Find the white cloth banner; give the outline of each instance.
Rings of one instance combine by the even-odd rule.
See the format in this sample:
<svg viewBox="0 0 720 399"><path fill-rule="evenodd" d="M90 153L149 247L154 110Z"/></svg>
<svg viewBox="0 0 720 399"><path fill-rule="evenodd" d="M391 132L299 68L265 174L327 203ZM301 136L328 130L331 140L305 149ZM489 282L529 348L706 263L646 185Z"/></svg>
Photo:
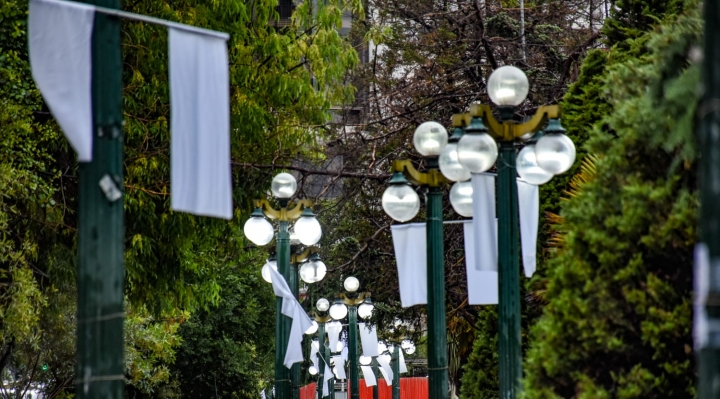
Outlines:
<svg viewBox="0 0 720 399"><path fill-rule="evenodd" d="M377 384L376 377L373 371L371 366L360 365L361 369L363 373L363 376L365 380L366 386L376 386Z"/></svg>
<svg viewBox="0 0 720 399"><path fill-rule="evenodd" d="M72 1L42 0L30 0L29 5L28 36L30 65L33 78L52 114L75 151L80 162L90 162L92 158L93 122L92 115L91 72L91 44L95 7Z"/></svg>
<svg viewBox="0 0 720 399"><path fill-rule="evenodd" d="M536 269L536 249L539 219L539 186L530 184L521 180L517 180L518 194L519 216L522 258L524 271L527 278L532 277Z"/></svg>
<svg viewBox="0 0 720 399"><path fill-rule="evenodd" d="M292 318L292 323L284 361L285 366L290 369L294 363L303 361L302 348L302 341L304 332L312 325L312 321L307 315L302 307L294 296L283 276L273 268L268 268L272 276L272 284L275 295L282 298L282 314Z"/></svg>
<svg viewBox="0 0 720 399"><path fill-rule="evenodd" d="M328 342L330 350L333 353L337 352L337 345L339 341L339 336L342 330L342 324L338 321L333 321L326 324L326 331L328 338Z"/></svg>
<svg viewBox="0 0 720 399"><path fill-rule="evenodd" d="M408 372L403 353L403 349L399 349L398 354L399 352L399 372L402 373L406 373Z"/></svg>
<svg viewBox="0 0 720 399"><path fill-rule="evenodd" d="M348 361L349 353L349 351L347 345L345 345L342 350L341 353L341 357L342 357L344 361Z"/></svg>
<svg viewBox="0 0 720 399"><path fill-rule="evenodd" d="M317 369L315 370L319 370L318 358L317 356L318 352L318 348L314 345L310 345L311 349L310 350L310 359L312 363L312 365Z"/></svg>
<svg viewBox="0 0 720 399"><path fill-rule="evenodd" d="M426 227L424 223L418 223L414 224L391 225L393 241L397 264L400 295L402 306L407 307L427 303L427 264Z"/></svg>
<svg viewBox="0 0 720 399"><path fill-rule="evenodd" d="M377 334L375 326L363 323L359 323L359 329L363 356L374 357L379 355L378 348L378 343Z"/></svg>
<svg viewBox="0 0 720 399"><path fill-rule="evenodd" d="M466 221L463 226L464 230L464 239L468 296L468 304L473 305L487 305L498 304L498 272L495 270L487 270L479 269L477 265L480 262L477 257L482 257L482 254L475 251L484 246L475 239L475 221ZM481 237L487 240L494 240L496 237L486 234ZM493 226L497 225L493 219Z"/></svg>
<svg viewBox="0 0 720 399"><path fill-rule="evenodd" d="M333 372L330 366L326 363L325 364L325 369L323 377L322 397L325 397L330 395L329 386L329 382L334 376Z"/></svg>
<svg viewBox="0 0 720 399"><path fill-rule="evenodd" d="M231 182L230 147L229 71L226 39L169 28L169 60L171 119L171 197L173 210L200 215L231 219L233 215Z"/></svg>
<svg viewBox="0 0 720 399"><path fill-rule="evenodd" d="M347 377L345 371L345 361L342 356L338 355L334 356L332 356L332 360L334 364L334 369L337 373L335 374L338 379L346 379Z"/></svg>
<svg viewBox="0 0 720 399"><path fill-rule="evenodd" d="M471 182L473 189L473 227L474 247L476 256L472 264L477 270L498 272L498 259L495 204L496 200L495 187L495 177L490 175L478 174L472 174Z"/></svg>
<svg viewBox="0 0 720 399"><path fill-rule="evenodd" d="M383 376L387 385L390 386L392 385L393 377L393 372L390 363L391 359L390 355L385 354L377 357L377 361L379 366L379 369Z"/></svg>

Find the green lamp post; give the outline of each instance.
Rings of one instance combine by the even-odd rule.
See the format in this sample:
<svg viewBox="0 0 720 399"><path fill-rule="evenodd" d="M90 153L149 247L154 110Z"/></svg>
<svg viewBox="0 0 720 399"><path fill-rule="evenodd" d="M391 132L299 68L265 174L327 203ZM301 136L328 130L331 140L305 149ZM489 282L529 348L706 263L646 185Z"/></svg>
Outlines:
<svg viewBox="0 0 720 399"><path fill-rule="evenodd" d="M295 193L297 189L297 183L294 177L288 173L280 173L272 179L271 190L280 205L280 209L274 209L267 200L255 200L256 208L244 225L245 236L256 245L261 246L267 245L272 239L274 234L273 226L264 216L278 221L278 229L276 241L276 262L278 271L286 280L297 299L299 291L298 274L296 269L291 267L291 249L289 225L290 221L297 220L294 226L294 234L303 245L310 246L318 242L321 237L321 227L311 211L312 201L308 200L299 200L291 207L290 199ZM295 364L290 372L283 364L289 336L291 323L290 319L282 314L282 298L276 298L276 338L275 365L275 397L281 399L299 399L300 364Z"/></svg>
<svg viewBox="0 0 720 399"><path fill-rule="evenodd" d="M457 161L472 173L482 173L494 165L499 152L497 193L499 300L499 363L500 397L513 399L518 396L522 374L520 290L518 253L519 229L517 187L517 175L528 183L536 185L547 183L554 175L563 173L571 167L575 159L575 147L558 120L560 112L558 106L540 106L532 118L523 123L517 122L514 117L519 105L525 100L529 90L528 79L520 69L510 66L504 66L494 71L488 80L487 87L490 98L499 108L500 121L493 118L491 107L474 103L469 114L453 115L453 124L456 128L466 125L465 133L457 144ZM524 140L527 144L516 154L516 143ZM544 132L536 134L544 128Z"/></svg>
<svg viewBox="0 0 720 399"><path fill-rule="evenodd" d="M410 160L397 160L392 163L393 176L382 198L383 209L392 218L403 223L415 217L419 210L419 198L416 192L409 186L408 181L414 185L427 187L426 207L427 273L428 294L427 307L428 335L429 397L435 399L447 399L449 394L448 387L448 366L446 329L444 256L442 202L442 186L451 182L440 172L438 158L448 143L447 130L437 122L425 122L416 129L413 140L415 148L426 159L427 171L423 172L416 170Z"/></svg>
<svg viewBox="0 0 720 399"><path fill-rule="evenodd" d="M317 312L312 315L318 326L317 332L318 336L318 349L317 358L318 370L314 373L309 374L318 374L318 381L316 385L316 398L321 399L322 397L322 387L324 379L325 361L329 360L325 353L325 324L333 319L327 314L330 307L329 301L324 298L320 298L316 303Z"/></svg>
<svg viewBox="0 0 720 399"><path fill-rule="evenodd" d="M335 320L341 320L347 316L348 318L348 356L349 368L350 394L350 399L360 399L359 380L358 328L357 323L358 314L363 319L371 318L374 305L368 300L371 295L367 292L357 293L360 285L358 278L351 276L345 279L343 286L347 292L338 295L339 299L330 308L330 316Z"/></svg>

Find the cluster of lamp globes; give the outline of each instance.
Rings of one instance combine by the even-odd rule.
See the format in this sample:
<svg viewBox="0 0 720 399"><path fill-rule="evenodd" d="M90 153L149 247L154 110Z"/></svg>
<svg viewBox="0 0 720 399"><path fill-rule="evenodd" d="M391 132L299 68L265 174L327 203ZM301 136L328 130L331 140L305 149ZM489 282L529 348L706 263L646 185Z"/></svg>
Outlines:
<svg viewBox="0 0 720 399"><path fill-rule="evenodd" d="M465 217L472 217L472 187L470 182L471 174L483 173L490 169L496 162L498 155L498 146L492 136L484 132L474 132L468 127L465 134L456 142L448 142L448 133L442 125L436 122L425 122L414 131L413 144L417 151L425 157L438 157L439 169L446 178L455 182L450 191L450 201L456 212ZM576 154L575 146L570 138L563 134L564 130L556 119L548 124L544 133L535 144L525 145L518 154L516 160L516 169L520 178L530 184L539 185L546 183L555 175L566 172L574 162ZM487 88L491 101L501 107L516 107L524 101L529 91L529 84L526 75L518 68L511 66L504 66L495 70L488 79ZM419 211L420 203L417 193L407 184L395 184L391 181L382 198L382 206L386 213L395 220L405 222L415 217ZM520 138L528 141L532 136Z"/></svg>
<svg viewBox="0 0 720 399"><path fill-rule="evenodd" d="M322 236L321 226L310 209L306 207L299 219L295 222L291 236L291 240L295 239L307 246L315 245ZM244 234L250 241L259 246L264 246L271 242L274 236L274 230L272 225L265 217L260 210L256 210L246 222L244 226ZM280 173L273 178L271 185L271 192L276 198L283 199L291 198L297 190L297 181L290 173ZM315 253L300 268L298 272L302 280L309 284L321 281L324 277L327 270L326 266ZM264 280L271 284L270 266L277 271L277 261L271 257L263 267L261 273Z"/></svg>

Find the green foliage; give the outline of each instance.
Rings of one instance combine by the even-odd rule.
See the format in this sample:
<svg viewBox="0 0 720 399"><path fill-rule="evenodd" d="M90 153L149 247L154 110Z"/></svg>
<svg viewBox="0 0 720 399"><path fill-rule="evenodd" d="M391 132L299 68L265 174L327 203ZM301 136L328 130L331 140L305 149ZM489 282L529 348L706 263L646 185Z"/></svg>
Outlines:
<svg viewBox="0 0 720 399"><path fill-rule="evenodd" d="M701 22L697 5L690 4L688 14L672 19L657 30L625 44L638 55L609 66L602 77L601 93L604 101L612 106L612 111L593 124L586 147L587 151L597 155L594 174L562 207L562 224L556 227L562 236L562 244L549 261L545 298L548 302L538 323L533 327L531 345L527 358L524 398L680 398L694 395L694 377L690 335L692 250L695 238L697 202L695 188L693 126L699 70L686 59L689 49L700 40Z"/></svg>
<svg viewBox="0 0 720 399"><path fill-rule="evenodd" d="M609 45L617 45L624 46L623 42L643 36L645 33L662 20L665 15L674 15L680 12L684 7L688 0L617 0L611 9L611 17L606 22L603 28L603 32Z"/></svg>
<svg viewBox="0 0 720 399"><path fill-rule="evenodd" d="M270 383L274 361L275 298L271 286L261 278L257 265L262 264L261 259L244 256L234 264L224 267L224 277L221 282L223 295L217 306L195 313L179 329L183 342L176 354L176 362L170 367L183 398L217 397L222 398L257 398L261 389Z"/></svg>

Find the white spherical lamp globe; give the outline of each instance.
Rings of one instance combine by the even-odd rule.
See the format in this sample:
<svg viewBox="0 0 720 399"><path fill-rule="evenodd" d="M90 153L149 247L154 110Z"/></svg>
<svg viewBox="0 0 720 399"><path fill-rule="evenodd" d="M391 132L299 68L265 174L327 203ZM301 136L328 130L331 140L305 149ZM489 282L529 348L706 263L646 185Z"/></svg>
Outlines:
<svg viewBox="0 0 720 399"><path fill-rule="evenodd" d="M310 246L316 244L320 239L322 235L322 229L318 221L315 216L309 208L305 208L301 216L294 225L294 232L299 241L306 246Z"/></svg>
<svg viewBox="0 0 720 399"><path fill-rule="evenodd" d="M306 330L304 334L307 335L311 335L318 331L318 325L317 321L313 320L312 319L312 323L310 327Z"/></svg>
<svg viewBox="0 0 720 399"><path fill-rule="evenodd" d="M331 317L335 320L340 320L346 317L348 312L347 306L339 300L336 300L334 304L330 307L329 312Z"/></svg>
<svg viewBox="0 0 720 399"><path fill-rule="evenodd" d="M343 284L344 288L349 292L355 292L359 289L359 285L360 285L359 281L356 277L350 276L345 279L345 280Z"/></svg>
<svg viewBox="0 0 720 399"><path fill-rule="evenodd" d="M316 307L318 311L323 312L329 311L330 305L328 300L324 298L320 298L316 303Z"/></svg>
<svg viewBox="0 0 720 399"><path fill-rule="evenodd" d="M576 155L576 150L574 144L570 138L564 134L546 134L539 139L535 147L535 153L538 165L543 169L552 174L560 174L566 172L574 163Z"/></svg>
<svg viewBox="0 0 720 399"><path fill-rule="evenodd" d="M430 121L422 123L414 132L413 141L414 146L421 155L428 157L434 157L439 156L441 152L448 142L448 135L446 129L439 123Z"/></svg>
<svg viewBox="0 0 720 399"><path fill-rule="evenodd" d="M516 159L516 166L517 172L521 179L530 184L537 185L543 184L549 181L554 175L539 166L536 159L536 150L534 145L529 145L521 149Z"/></svg>
<svg viewBox="0 0 720 399"><path fill-rule="evenodd" d="M243 230L244 233L247 238L256 245L261 246L267 245L273 238L274 233L272 224L264 217L259 209L256 209L244 225Z"/></svg>
<svg viewBox="0 0 720 399"><path fill-rule="evenodd" d="M295 193L297 189L297 182L294 176L288 173L284 172L280 173L273 178L271 185L271 191L275 197L284 199L292 197Z"/></svg>
<svg viewBox="0 0 720 399"><path fill-rule="evenodd" d="M318 372L317 368L313 366L309 366L308 371L309 374L312 375L316 375Z"/></svg>
<svg viewBox="0 0 720 399"><path fill-rule="evenodd" d="M360 364L366 366L371 364L372 362L372 357L366 356L360 356L359 361Z"/></svg>
<svg viewBox="0 0 720 399"><path fill-rule="evenodd" d="M467 217L473 217L473 190L471 182L467 181L463 182L455 182L451 188L449 196L451 205L456 212L462 216Z"/></svg>
<svg viewBox="0 0 720 399"><path fill-rule="evenodd" d="M272 259L268 259L264 266L262 267L261 272L262 277L266 282L271 283L272 283L272 275L269 269L271 268L277 271L277 264L276 260Z"/></svg>
<svg viewBox="0 0 720 399"><path fill-rule="evenodd" d="M371 318L374 310L374 305L370 299L371 298L366 298L364 302L358 306L358 316L365 320Z"/></svg>
<svg viewBox="0 0 720 399"><path fill-rule="evenodd" d="M382 206L387 215L396 221L403 222L410 220L416 216L420 208L420 199L416 192L409 186L401 173L396 173L382 196Z"/></svg>
<svg viewBox="0 0 720 399"><path fill-rule="evenodd" d="M459 140L457 149L459 163L465 168L473 173L481 173L490 169L496 162L498 155L498 146L494 139L487 133L466 134Z"/></svg>
<svg viewBox="0 0 720 399"><path fill-rule="evenodd" d="M493 102L499 106L519 106L526 98L529 91L529 83L527 77L523 71L513 66L504 66L495 70L490 76L487 83L487 92Z"/></svg>
<svg viewBox="0 0 720 399"><path fill-rule="evenodd" d="M458 144L450 142L445 146L439 157L439 167L443 175L451 181L465 181L471 179L471 172L467 169L459 162L458 153Z"/></svg>
<svg viewBox="0 0 720 399"><path fill-rule="evenodd" d="M306 283L310 284L321 281L324 277L327 271L326 265L317 257L314 259L312 258L307 262L302 265L299 270L299 274L302 280Z"/></svg>

